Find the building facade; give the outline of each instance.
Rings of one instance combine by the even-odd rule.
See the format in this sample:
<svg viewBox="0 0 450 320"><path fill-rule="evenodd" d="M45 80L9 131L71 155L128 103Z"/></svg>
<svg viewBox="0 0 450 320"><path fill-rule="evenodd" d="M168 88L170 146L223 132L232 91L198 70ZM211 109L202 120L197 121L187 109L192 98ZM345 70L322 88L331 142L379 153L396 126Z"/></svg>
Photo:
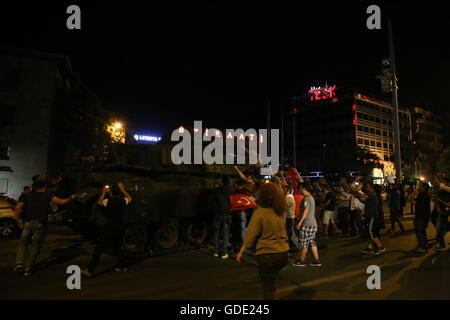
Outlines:
<svg viewBox="0 0 450 320"><path fill-rule="evenodd" d="M356 156L355 150L359 148L364 149L377 156L384 170L376 170L372 173L374 177L382 178L391 175L395 175L393 139L393 109L391 104L374 95L357 89L333 86L322 88L312 88L303 101L302 106L298 108L298 164L302 170L311 171L318 171L340 172L344 170L354 170L350 166ZM412 141L411 130L411 114L409 110L404 108L399 108L402 166L409 164L412 156L411 145Z"/></svg>
<svg viewBox="0 0 450 320"><path fill-rule="evenodd" d="M97 103L95 96L82 86L77 74L73 72L68 57L62 55L5 47L0 47L0 194L8 195L17 198L25 187L32 184L31 178L37 174L51 176L62 170L66 163L67 157L73 157L66 152L78 141L67 127L71 124L87 132L89 127L83 117L88 118L82 108L89 108L89 99ZM80 138L89 139L90 135L83 135L76 133Z"/></svg>
<svg viewBox="0 0 450 320"><path fill-rule="evenodd" d="M437 171L436 165L441 155L444 148L444 121L439 117L430 111L423 108L415 107L412 109L413 129L413 145L414 159L413 171L415 176L419 178L421 177L428 178Z"/></svg>

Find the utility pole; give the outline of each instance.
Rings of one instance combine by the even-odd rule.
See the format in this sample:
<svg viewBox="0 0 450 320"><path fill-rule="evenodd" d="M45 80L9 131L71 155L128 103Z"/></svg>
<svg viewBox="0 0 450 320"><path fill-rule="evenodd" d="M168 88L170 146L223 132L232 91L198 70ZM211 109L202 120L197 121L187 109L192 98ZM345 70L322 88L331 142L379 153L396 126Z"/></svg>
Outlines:
<svg viewBox="0 0 450 320"><path fill-rule="evenodd" d="M394 136L393 134L394 142L394 156L396 171L396 183L402 183L401 159L400 136L398 110L397 78L396 73L395 55L393 34L392 27L392 22L389 18L389 36L390 56L390 60L392 71L392 96L393 116Z"/></svg>

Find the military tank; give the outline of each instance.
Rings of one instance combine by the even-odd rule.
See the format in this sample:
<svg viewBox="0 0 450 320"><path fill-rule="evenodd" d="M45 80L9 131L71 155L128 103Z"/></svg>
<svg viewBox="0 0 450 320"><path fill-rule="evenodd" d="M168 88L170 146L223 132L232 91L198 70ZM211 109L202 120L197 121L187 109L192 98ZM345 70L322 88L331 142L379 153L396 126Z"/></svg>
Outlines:
<svg viewBox="0 0 450 320"><path fill-rule="evenodd" d="M173 145L160 143L153 145L127 144L120 144L114 145L113 154L115 159L113 163L93 171L90 175L90 181L79 192L88 194L81 200L76 201L64 215L64 221L78 232L89 238L95 238L105 222L103 208L95 204L104 186L122 182L127 190L133 198L132 203L128 206L126 216L126 233L124 241L125 248L129 251L141 254L147 252L156 253L204 245L211 234L212 217L208 199L218 178L225 175L229 176L231 180L238 179L232 165L174 165L171 160L171 152Z"/></svg>

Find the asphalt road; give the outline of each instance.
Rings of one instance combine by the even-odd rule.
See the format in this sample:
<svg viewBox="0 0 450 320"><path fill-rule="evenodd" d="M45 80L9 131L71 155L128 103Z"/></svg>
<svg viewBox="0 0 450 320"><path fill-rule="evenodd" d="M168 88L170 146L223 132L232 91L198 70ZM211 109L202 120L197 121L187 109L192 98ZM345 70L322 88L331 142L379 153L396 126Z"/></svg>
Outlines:
<svg viewBox="0 0 450 320"><path fill-rule="evenodd" d="M82 277L81 290L69 290L66 286L67 275L66 270L69 265L86 266L93 248L91 244L82 240L65 228L54 228L47 237L45 245L40 255L38 270L30 277L19 276L12 273L18 240L0 240L0 299L92 299L211 300L246 300L261 299L261 288L257 271L251 254L246 256L243 263L239 264L234 260L234 256L226 260L213 257L211 248L207 248L148 258L132 266L129 273L123 274L113 271L114 259L108 255L103 255L96 277L88 279ZM403 234L397 233L382 236L382 242L388 251L378 256L369 255L358 252L365 247L365 241L355 237L347 238L340 236L329 239L319 239L320 255L323 266L318 268L309 267L301 268L288 265L281 271L277 285L277 298L291 300L304 299L347 299L351 300L366 299L450 299L450 250L440 251L431 249L425 254L418 254L411 251L417 245L412 229L412 216L405 216L404 220L407 231ZM369 290L365 284L370 275L365 271L369 265L381 266L381 290ZM430 238L434 238L434 227L430 224L428 230ZM448 234L446 241L450 241Z"/></svg>

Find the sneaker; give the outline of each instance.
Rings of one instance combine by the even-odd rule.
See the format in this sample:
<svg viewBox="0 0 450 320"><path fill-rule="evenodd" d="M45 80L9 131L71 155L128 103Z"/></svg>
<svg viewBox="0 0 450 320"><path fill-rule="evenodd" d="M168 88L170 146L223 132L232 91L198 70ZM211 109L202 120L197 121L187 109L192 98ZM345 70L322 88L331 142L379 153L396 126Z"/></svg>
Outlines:
<svg viewBox="0 0 450 320"><path fill-rule="evenodd" d="M229 257L229 255L227 254L224 255L220 258L224 259L228 259Z"/></svg>
<svg viewBox="0 0 450 320"><path fill-rule="evenodd" d="M381 247L374 250L374 255L378 255L384 252L385 251L387 250L383 247Z"/></svg>
<svg viewBox="0 0 450 320"><path fill-rule="evenodd" d="M429 252L425 249L421 248L417 248L413 250L414 252L419 253L425 253Z"/></svg>
<svg viewBox="0 0 450 320"><path fill-rule="evenodd" d="M375 250L372 248L367 248L360 251L362 253L371 254L375 253Z"/></svg>
<svg viewBox="0 0 450 320"><path fill-rule="evenodd" d="M314 260L310 265L310 266L315 267L321 267L322 265L320 261L318 260Z"/></svg>
<svg viewBox="0 0 450 320"><path fill-rule="evenodd" d="M298 267L305 267L306 265L306 263L304 261L298 260L290 265L293 265L291 266Z"/></svg>
<svg viewBox="0 0 450 320"><path fill-rule="evenodd" d="M392 229L388 229L390 230L387 232L392 233L394 233L396 231Z"/></svg>
<svg viewBox="0 0 450 320"><path fill-rule="evenodd" d="M26 277L31 276L31 272L32 274L31 269L32 268L27 268L26 270L25 268L24 276Z"/></svg>
<svg viewBox="0 0 450 320"><path fill-rule="evenodd" d="M214 257L219 257L219 254L218 253L214 253Z"/></svg>
<svg viewBox="0 0 450 320"><path fill-rule="evenodd" d="M17 274L22 274L24 272L23 265L21 264L17 264L14 268L13 272Z"/></svg>

